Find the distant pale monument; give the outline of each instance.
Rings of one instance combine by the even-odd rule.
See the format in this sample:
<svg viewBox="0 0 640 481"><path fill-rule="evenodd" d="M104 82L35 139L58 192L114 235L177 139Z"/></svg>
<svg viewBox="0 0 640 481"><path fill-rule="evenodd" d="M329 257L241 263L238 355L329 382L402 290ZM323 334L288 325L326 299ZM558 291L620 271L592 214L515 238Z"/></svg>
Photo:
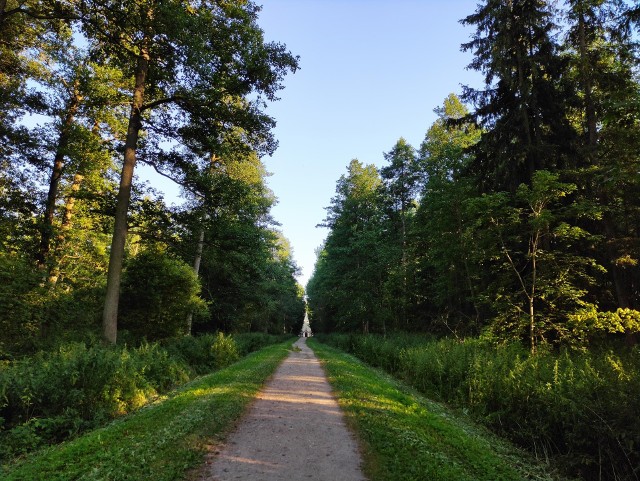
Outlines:
<svg viewBox="0 0 640 481"><path fill-rule="evenodd" d="M300 337L310 337L313 335L310 327L310 323L307 312L305 312L305 316L303 322L302 331L301 329Z"/></svg>

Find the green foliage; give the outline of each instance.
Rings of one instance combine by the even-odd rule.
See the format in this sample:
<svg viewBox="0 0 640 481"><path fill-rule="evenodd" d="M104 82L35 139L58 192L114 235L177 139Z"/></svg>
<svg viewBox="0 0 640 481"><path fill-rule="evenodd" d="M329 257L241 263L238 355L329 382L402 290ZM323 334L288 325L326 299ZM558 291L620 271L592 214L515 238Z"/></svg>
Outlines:
<svg viewBox="0 0 640 481"><path fill-rule="evenodd" d="M568 327L578 346L588 346L590 342L596 339L601 339L609 334L616 334L635 335L640 333L640 311L620 308L613 312L599 312L592 306L588 307L573 314L568 317Z"/></svg>
<svg viewBox="0 0 640 481"><path fill-rule="evenodd" d="M257 351L267 346L274 344L283 342L291 338L291 334L282 334L274 335L262 333L240 333L232 335L236 343L238 351L241 356L245 356L252 352Z"/></svg>
<svg viewBox="0 0 640 481"><path fill-rule="evenodd" d="M145 250L129 261L122 285L121 315L122 319L121 326L138 336L150 339L161 339L186 334L187 314L194 313L198 316L204 316L208 312L205 302L199 297L200 287L198 280L191 267L182 261L171 257L163 252L155 250Z"/></svg>
<svg viewBox="0 0 640 481"><path fill-rule="evenodd" d="M593 274L603 270L594 260L575 251L577 247L596 238L579 226L569 224L568 212L574 212L579 208L573 203L560 204L564 198L576 190L576 185L560 182L558 176L543 169L532 174L531 186L520 184L514 197L502 192L487 194L469 201L476 220L472 228L474 236L482 250L479 254L491 260L493 278L483 293L484 300L496 316L490 327L500 339L527 339L531 349L535 350L537 345L545 342L570 341L565 324L567 316L584 306L586 294L595 281Z"/></svg>
<svg viewBox="0 0 640 481"><path fill-rule="evenodd" d="M0 457L6 460L47 444L55 443L102 424L111 419L135 411L160 395L198 375L221 369L237 361L240 357L266 346L281 342L283 337L263 335L240 335L240 344L232 337L219 333L214 335L183 337L168 341L162 345L145 343L136 348L107 348L97 343L89 346L83 343L63 344L56 351L40 353L33 357L0 366Z"/></svg>
<svg viewBox="0 0 640 481"><path fill-rule="evenodd" d="M451 316L455 322L448 327L457 332L477 331L480 320L478 282L480 275L474 254L477 246L469 226L477 219L468 201L477 195L471 181L461 176L471 158L467 150L478 141L481 131L472 123L464 120L469 112L456 95L450 94L444 101L443 107L436 109L438 118L428 130L419 150L419 161L426 178L420 201L410 233L410 254L415 272L413 315L422 319L422 327L438 333L442 327L439 318Z"/></svg>
<svg viewBox="0 0 640 481"><path fill-rule="evenodd" d="M531 450L544 459L550 458L569 473L587 480L635 480L633 473L640 468L640 423L635 413L640 409L640 353L637 348L616 352L609 349L586 351L539 352L533 356L519 344L508 344L497 347L481 339L468 339L462 342L451 339L425 340L417 337L407 343L408 336L379 337L350 335L322 337L318 340L334 343L365 361L401 378L420 391L461 408L492 428ZM619 315L631 319L637 317L634 312L624 312ZM610 318L612 314L604 314L602 318Z"/></svg>
<svg viewBox="0 0 640 481"><path fill-rule="evenodd" d="M442 405L426 399L408 387L362 364L350 356L312 341L311 346L322 360L341 404L364 445L365 471L369 479L384 480L421 480L425 479L478 481L483 480L550 480L554 478L547 473L549 469L530 460L527 455L460 415L456 415Z"/></svg>
<svg viewBox="0 0 640 481"><path fill-rule="evenodd" d="M390 312L384 304L383 284L387 277L388 266L387 260L391 258L390 251L394 248L381 242L385 225L381 191L382 181L374 165L364 165L355 159L350 162L346 173L337 181L336 196L332 199L325 221L331 232L319 253L317 268L307 287L314 325L314 329L327 331L338 330L385 331Z"/></svg>
<svg viewBox="0 0 640 481"><path fill-rule="evenodd" d="M25 348L39 332L42 319L42 305L40 299L41 294L38 284L39 280L36 272L24 258L16 254L0 252L0 357L4 357L17 348Z"/></svg>
<svg viewBox="0 0 640 481"><path fill-rule="evenodd" d="M3 457L15 455L43 444L59 441L69 436L141 407L160 392L165 392L172 387L189 379L188 367L169 357L168 353L156 345L144 345L139 348L110 350L97 346L88 347L83 344L72 344L61 347L57 352L40 355L18 362L2 371L0 376L4 397L2 416L6 424L2 437Z"/></svg>
<svg viewBox="0 0 640 481"><path fill-rule="evenodd" d="M189 470L197 466L202 466L211 443L217 441L232 428L265 381L273 372L287 354L290 342L265 349L228 368L206 376L186 385L162 400L106 426L65 443L12 462L3 461L0 473L3 480L64 481L83 479L131 481L167 481L185 478Z"/></svg>

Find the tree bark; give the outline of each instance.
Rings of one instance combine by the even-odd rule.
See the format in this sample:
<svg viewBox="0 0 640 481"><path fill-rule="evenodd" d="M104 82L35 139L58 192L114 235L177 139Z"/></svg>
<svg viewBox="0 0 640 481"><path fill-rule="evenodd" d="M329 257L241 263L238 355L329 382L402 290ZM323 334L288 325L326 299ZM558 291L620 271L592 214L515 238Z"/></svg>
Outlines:
<svg viewBox="0 0 640 481"><path fill-rule="evenodd" d="M111 247L107 279L107 289L103 314L103 335L105 340L114 345L117 340L117 325L119 294L127 230L127 215L131 194L133 174L136 161L136 151L139 134L142 124L142 111L146 79L149 67L149 56L147 47L142 49L137 61L135 77L135 84L125 144L124 160L117 197L114 230Z"/></svg>
<svg viewBox="0 0 640 481"><path fill-rule="evenodd" d="M53 233L53 227L56 201L57 199L60 181L63 173L65 153L69 145L71 130L75 116L79 108L82 97L79 92L79 82L77 79L74 83L73 92L69 101L66 114L61 128L53 164L52 174L50 179L49 188L41 230L41 240L37 260L39 266L44 268L50 249L51 240Z"/></svg>
<svg viewBox="0 0 640 481"><path fill-rule="evenodd" d="M6 7L7 0L0 0L0 28L1 28L4 22L5 17Z"/></svg>
<svg viewBox="0 0 640 481"><path fill-rule="evenodd" d="M589 68L589 59L587 54L586 33L584 14L584 9L581 8L578 19L579 48L580 58L580 70L584 91L585 113L586 117L587 137L588 145L595 147L597 143L597 124L596 113L592 93L593 88Z"/></svg>
<svg viewBox="0 0 640 481"><path fill-rule="evenodd" d="M53 256L53 260L48 277L48 283L51 287L56 285L60 275L60 262L61 264L60 254L63 252L66 234L70 230L76 199L76 195L80 188L81 184L84 179L83 175L76 173L73 180L70 190L71 191L66 200L64 208L64 212L60 228L60 232L57 238L55 250Z"/></svg>
<svg viewBox="0 0 640 481"><path fill-rule="evenodd" d="M198 276L202 257L204 244L204 240L205 232L203 227L200 232L199 238L196 251L196 255L194 260L193 271L197 277ZM187 316L187 331L186 335L189 336L191 335L192 327L193 314L191 311Z"/></svg>

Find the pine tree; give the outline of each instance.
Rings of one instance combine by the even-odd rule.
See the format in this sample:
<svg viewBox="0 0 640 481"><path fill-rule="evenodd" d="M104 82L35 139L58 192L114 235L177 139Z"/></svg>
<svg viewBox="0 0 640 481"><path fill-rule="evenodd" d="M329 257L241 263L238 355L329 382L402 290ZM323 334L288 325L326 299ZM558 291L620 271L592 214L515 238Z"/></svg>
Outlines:
<svg viewBox="0 0 640 481"><path fill-rule="evenodd" d="M474 58L469 67L482 72L485 78L485 90L465 89L463 99L476 105L474 116L483 128L482 137L474 149L475 157L470 168L485 191L506 190L514 192L521 183L529 184L535 171L541 169L556 170L565 166L571 156L574 135L566 118L563 98L558 88L563 69L554 38L557 28L554 22L554 12L547 2L539 0L487 0L476 12L462 20L463 24L477 26L471 41L463 45L463 50L473 52Z"/></svg>

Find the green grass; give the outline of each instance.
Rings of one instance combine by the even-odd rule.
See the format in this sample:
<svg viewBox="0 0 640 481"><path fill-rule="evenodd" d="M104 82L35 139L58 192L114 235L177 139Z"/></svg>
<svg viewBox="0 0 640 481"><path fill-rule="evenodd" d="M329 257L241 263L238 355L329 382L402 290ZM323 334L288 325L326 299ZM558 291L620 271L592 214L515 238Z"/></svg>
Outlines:
<svg viewBox="0 0 640 481"><path fill-rule="evenodd" d="M1 480L28 481L107 480L112 481L158 481L183 479L187 471L203 462L205 446L225 434L240 416L266 380L286 355L292 344L288 342L262 349L227 368L191 382L163 400L112 423L107 427L90 432L76 439L31 455L16 464L5 466L0 475Z"/></svg>
<svg viewBox="0 0 640 481"><path fill-rule="evenodd" d="M331 383L352 427L360 438L365 460L365 474L373 481L391 480L396 481L422 480L443 481L485 481L548 480L561 479L547 473L547 467L535 463L529 455L493 435L489 431L460 415L456 415L444 406L426 399L413 390L379 371L367 366L352 356L310 339L309 343L323 363Z"/></svg>

